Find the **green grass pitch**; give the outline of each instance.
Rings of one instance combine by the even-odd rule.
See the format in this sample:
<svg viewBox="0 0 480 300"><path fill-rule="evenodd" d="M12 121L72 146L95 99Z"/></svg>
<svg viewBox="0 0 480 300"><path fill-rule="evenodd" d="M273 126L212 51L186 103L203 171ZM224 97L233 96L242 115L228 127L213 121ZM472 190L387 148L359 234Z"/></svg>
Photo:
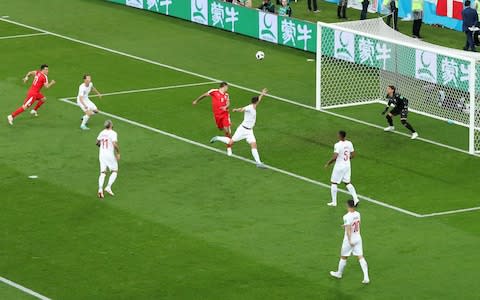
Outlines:
<svg viewBox="0 0 480 300"><path fill-rule="evenodd" d="M480 245L479 210L431 217L434 213L480 206L477 175L480 168L480 158L397 134L387 134L377 128L268 97L259 107L255 132L263 161L276 169L258 170L250 163L218 153L225 148L207 143L216 133L208 100L193 108L190 101L216 84L207 79L51 35L5 39L1 37L38 33L34 30L0 21L0 118L0 198L2 203L0 241L0 275L52 299L478 299L474 285L480 265L475 252ZM307 61L312 55L170 18L95 0L17 1L2 4L1 15L8 15L11 20L112 49L253 89L269 88L271 94L314 106L314 63ZM331 191L320 184L328 184L330 172L322 167L331 154L337 130L346 129L359 155L353 162L353 181L359 193L385 205L364 201L360 205L365 254L370 268L371 284L363 287L360 266L350 258L343 280L330 279L328 271L336 269L343 233L340 225L344 209L326 207ZM112 118L119 137L122 154L119 176L114 188L117 195L100 202L96 197L98 162L95 140L104 120ZM4 117L23 102L27 88L20 78L43 62L50 65L49 78L59 82L44 94L49 98L35 119L25 112L11 128ZM58 100L75 96L83 73L91 73L96 87L104 93L188 85L183 87L110 95L94 100L107 115L96 115L90 121L91 132L79 130L80 108ZM424 138L465 149L467 133L461 128L412 114L411 120ZM381 126L385 125L378 104L338 109L332 112ZM229 90L234 106L244 106L255 93L234 86ZM19 290L0 282L0 299L35 299ZM243 142L234 146L235 155L250 159L249 145ZM266 59L258 63L253 56L258 49L266 52ZM234 128L241 120L242 114L233 114ZM339 202L349 198L339 193Z"/></svg>

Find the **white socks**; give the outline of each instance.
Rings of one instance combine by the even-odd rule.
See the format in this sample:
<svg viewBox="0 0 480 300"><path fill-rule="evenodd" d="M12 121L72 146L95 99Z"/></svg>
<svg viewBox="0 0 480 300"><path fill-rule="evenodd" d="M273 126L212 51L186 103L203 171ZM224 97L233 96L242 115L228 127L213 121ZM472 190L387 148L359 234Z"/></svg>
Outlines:
<svg viewBox="0 0 480 300"><path fill-rule="evenodd" d="M359 201L355 188L351 183L350 183L346 185L347 190L349 191L353 198L355 204L357 204Z"/></svg>
<svg viewBox="0 0 480 300"><path fill-rule="evenodd" d="M112 188L111 187L115 181L117 177L117 172L112 172L109 178L109 180L107 186L108 188Z"/></svg>
<svg viewBox="0 0 480 300"><path fill-rule="evenodd" d="M360 265L364 275L364 280L367 280L368 282L369 278L368 269L368 265L365 259L365 258L362 257L359 261Z"/></svg>
<svg viewBox="0 0 480 300"><path fill-rule="evenodd" d="M106 175L105 173L100 173L99 180L98 178L99 190L98 188L99 192L103 191L103 187Z"/></svg>
<svg viewBox="0 0 480 300"><path fill-rule="evenodd" d="M341 259L340 258L338 266L338 270L337 272L341 275L342 275L345 267L347 263L347 260Z"/></svg>
<svg viewBox="0 0 480 300"><path fill-rule="evenodd" d="M332 202L335 206L337 203L337 194L338 188L337 184L331 184L331 192Z"/></svg>
<svg viewBox="0 0 480 300"><path fill-rule="evenodd" d="M106 177L106 174L101 172L98 180L99 188L99 192L102 191L103 191L104 182ZM108 188L112 188L111 187L115 181L117 177L117 172L112 172L109 178L107 186Z"/></svg>
<svg viewBox="0 0 480 300"><path fill-rule="evenodd" d="M369 281L368 266L367 262L366 262L365 258L361 257L363 258L359 259L359 263L363 272L365 281ZM338 266L338 270L337 272L341 275L343 274L345 267L348 261L341 258L339 261Z"/></svg>
<svg viewBox="0 0 480 300"><path fill-rule="evenodd" d="M261 162L258 151L256 148L252 148L251 151L253 157L257 164L261 164Z"/></svg>
<svg viewBox="0 0 480 300"><path fill-rule="evenodd" d="M86 126L87 123L90 117L88 115L84 115L83 117L81 126Z"/></svg>

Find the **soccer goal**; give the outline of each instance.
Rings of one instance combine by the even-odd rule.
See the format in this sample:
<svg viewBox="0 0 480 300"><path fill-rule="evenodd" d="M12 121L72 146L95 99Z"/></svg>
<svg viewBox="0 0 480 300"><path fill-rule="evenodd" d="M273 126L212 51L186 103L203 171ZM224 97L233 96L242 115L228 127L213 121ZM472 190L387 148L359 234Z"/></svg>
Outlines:
<svg viewBox="0 0 480 300"><path fill-rule="evenodd" d="M329 24L318 22L317 45L316 90L316 108L322 110L374 103L384 103L386 85L396 85L397 91L409 100L410 111L426 116L468 128L468 152L474 154L480 152L480 110L479 101L480 81L477 75L480 70L480 54L462 51L430 44L395 31L385 24L382 18L368 20Z"/></svg>

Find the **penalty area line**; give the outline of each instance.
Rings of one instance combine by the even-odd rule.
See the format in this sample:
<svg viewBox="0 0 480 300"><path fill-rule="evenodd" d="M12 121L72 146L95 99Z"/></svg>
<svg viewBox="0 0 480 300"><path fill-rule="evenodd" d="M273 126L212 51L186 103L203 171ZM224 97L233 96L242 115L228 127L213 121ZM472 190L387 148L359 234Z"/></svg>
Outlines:
<svg viewBox="0 0 480 300"><path fill-rule="evenodd" d="M132 59L147 63L193 76L217 82L223 81L212 77L163 63L117 50L64 35L45 30L37 27L14 21L10 19L0 18L0 21L41 32L60 38L95 48ZM349 117L340 114L334 113L324 110L318 110L315 106L308 105L289 99L269 94L267 94L268 97L283 102L298 106L304 108L321 112L360 124L373 127L378 129L378 125L373 124ZM417 140L458 152L469 154L467 151L453 147L420 137ZM230 86L246 91L259 94L260 91L233 83L229 83ZM406 134L396 131L392 133L404 136Z"/></svg>
<svg viewBox="0 0 480 300"><path fill-rule="evenodd" d="M103 111L98 113L120 121L151 131L161 134L180 141L206 149L221 154L226 155L225 151L179 136L153 127L141 123L116 115ZM330 185L325 183L281 169L266 164L267 169L301 180L324 188L330 189ZM421 219L422 215L373 199L362 195L358 195L359 199L405 214ZM255 161L236 155L232 155L232 157L254 165ZM71 105L79 106L68 98L62 98L58 100ZM350 194L347 190L342 189L338 189L341 193Z"/></svg>
<svg viewBox="0 0 480 300"><path fill-rule="evenodd" d="M0 282L2 282L21 291L34 297L38 299L45 300L51 300L51 298L49 298L30 289L23 286L8 279L1 276L0 277Z"/></svg>
<svg viewBox="0 0 480 300"><path fill-rule="evenodd" d="M48 33L42 32L38 32L40 33L24 34L19 35L5 36L0 36L0 40L12 39L19 38L33 37L36 36L49 35Z"/></svg>
<svg viewBox="0 0 480 300"><path fill-rule="evenodd" d="M137 93L155 91L162 90L175 89L182 88L199 86L212 84L217 83L219 82L217 81L209 81L205 82L195 83L168 86L149 88L138 89L113 92L101 94L101 96L108 96L126 94ZM67 100L72 100L77 98L76 95L75 97L61 98ZM91 95L88 97L100 97L97 95Z"/></svg>
<svg viewBox="0 0 480 300"><path fill-rule="evenodd" d="M425 218L439 216L449 215L467 212L476 211L480 210L480 207L471 207L473 208L468 208L452 210L448 211L438 212L426 214L421 215L422 218Z"/></svg>

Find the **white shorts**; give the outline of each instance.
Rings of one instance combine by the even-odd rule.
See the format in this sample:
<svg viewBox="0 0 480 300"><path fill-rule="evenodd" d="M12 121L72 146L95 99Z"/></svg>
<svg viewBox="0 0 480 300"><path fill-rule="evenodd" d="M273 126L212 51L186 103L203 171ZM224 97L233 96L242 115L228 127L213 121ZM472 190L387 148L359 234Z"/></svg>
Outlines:
<svg viewBox="0 0 480 300"><path fill-rule="evenodd" d="M107 170L107 169L111 171L118 171L118 162L115 157L101 157L99 158L100 166L100 172L106 172Z"/></svg>
<svg viewBox="0 0 480 300"><path fill-rule="evenodd" d="M350 183L351 179L351 167L349 166L339 167L335 166L333 169L331 177L331 182L339 184L342 182L346 183Z"/></svg>
<svg viewBox="0 0 480 300"><path fill-rule="evenodd" d="M236 142L246 139L246 142L249 144L256 142L256 140L254 134L253 129L247 129L241 125L236 129L236 130L233 136L232 137L233 142Z"/></svg>
<svg viewBox="0 0 480 300"><path fill-rule="evenodd" d="M362 241L361 239L355 243L353 247L350 244L347 239L344 239L343 242L341 250L341 256L347 257L352 255L357 256L363 256L363 250Z"/></svg>
<svg viewBox="0 0 480 300"><path fill-rule="evenodd" d="M87 110L81 103L77 98L77 103L80 108L85 112L88 110L92 111L96 111L98 110L97 106L89 99L87 98L83 100L84 104L87 106Z"/></svg>

